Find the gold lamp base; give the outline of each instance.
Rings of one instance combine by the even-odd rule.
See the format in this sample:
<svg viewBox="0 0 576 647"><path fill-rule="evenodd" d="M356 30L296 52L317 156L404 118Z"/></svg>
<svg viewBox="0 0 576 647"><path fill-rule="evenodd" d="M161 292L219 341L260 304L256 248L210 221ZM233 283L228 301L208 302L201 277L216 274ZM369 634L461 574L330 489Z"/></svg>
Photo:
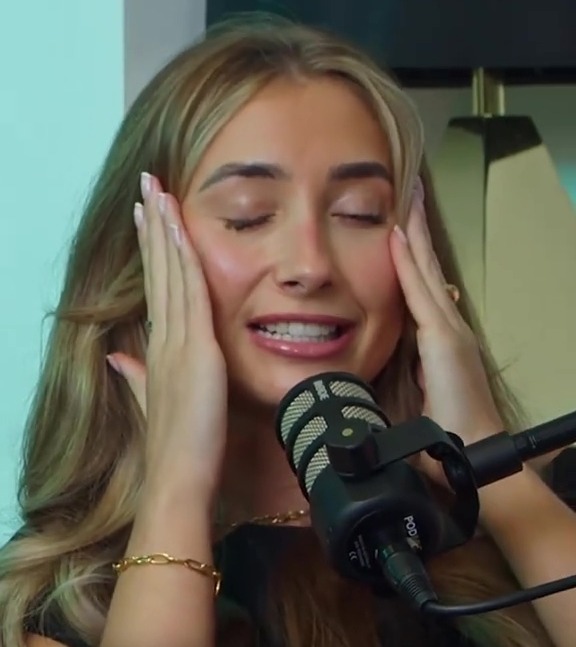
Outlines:
<svg viewBox="0 0 576 647"><path fill-rule="evenodd" d="M576 215L567 194L561 185L552 160L531 119L526 117L480 115L452 120L431 166L439 201L445 214L447 226L463 276L484 328L493 353L508 382L520 398L533 424L558 416L576 408Z"/></svg>

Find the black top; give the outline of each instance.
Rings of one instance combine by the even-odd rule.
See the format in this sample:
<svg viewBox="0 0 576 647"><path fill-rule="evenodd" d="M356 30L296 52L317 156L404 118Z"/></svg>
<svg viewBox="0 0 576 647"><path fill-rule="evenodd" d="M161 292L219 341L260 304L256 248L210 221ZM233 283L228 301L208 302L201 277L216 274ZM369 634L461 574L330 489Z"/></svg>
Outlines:
<svg viewBox="0 0 576 647"><path fill-rule="evenodd" d="M235 619L249 621L256 629L258 636L253 645L260 647L284 647L266 621L268 596L267 585L270 574L286 552L298 544L299 540L313 531L304 528L292 527L245 525L231 533L215 547L216 562L223 575L222 587L217 603L217 611L219 618L228 622ZM446 620L420 615L408 609L398 600L385 600L388 607L388 617L403 618L402 625L409 629L410 636L406 636L406 647L414 645L414 631L425 640L426 647L496 647L496 645L478 645L465 638ZM576 508L576 471L574 467L576 459L576 450L570 449L565 451L549 468L546 475L548 482L555 491L572 506ZM46 619L43 628L31 621L27 630L53 639L69 647L89 647L55 615ZM382 641L383 647L387 644L383 636Z"/></svg>
<svg viewBox="0 0 576 647"><path fill-rule="evenodd" d="M217 602L217 613L222 624L234 623L229 631L234 635L236 623L252 627L251 635L255 637L249 644L255 647L285 647L266 618L268 612L267 603L268 598L267 579L273 567L287 551L299 545L299 541L311 533L311 529L295 527L244 525L228 535L215 549L216 562L223 575L222 587ZM497 647L492 645L480 646L467 640L449 625L429 617L419 616L397 600L390 599L382 603L388 607L386 615L394 617L396 625L405 626L410 633L405 646L412 647L415 635L425 637L427 647ZM71 647L90 647L65 625L61 618L55 615L48 618L43 627L30 623L27 631L43 635ZM399 621L399 614L405 617L405 621ZM387 644L383 637L382 646Z"/></svg>

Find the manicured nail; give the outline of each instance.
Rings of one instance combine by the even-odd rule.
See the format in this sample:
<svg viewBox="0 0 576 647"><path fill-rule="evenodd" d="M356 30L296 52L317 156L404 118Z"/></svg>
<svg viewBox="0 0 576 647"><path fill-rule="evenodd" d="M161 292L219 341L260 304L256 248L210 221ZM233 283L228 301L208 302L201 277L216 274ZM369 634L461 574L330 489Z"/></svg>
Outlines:
<svg viewBox="0 0 576 647"><path fill-rule="evenodd" d="M144 223L144 214L143 205L137 201L134 206L134 220L137 227L140 228Z"/></svg>
<svg viewBox="0 0 576 647"><path fill-rule="evenodd" d="M152 177L149 173L143 172L140 179L141 192L144 199L148 198L151 192L152 184Z"/></svg>
<svg viewBox="0 0 576 647"><path fill-rule="evenodd" d="M107 354L106 359L110 366L119 374L123 376L124 375L120 365L116 359L113 355L108 355Z"/></svg>
<svg viewBox="0 0 576 647"><path fill-rule="evenodd" d="M397 223L394 227L394 232L398 237L401 242L405 244L407 243L407 238L404 232Z"/></svg>
<svg viewBox="0 0 576 647"><path fill-rule="evenodd" d="M182 241L180 228L178 225L174 224L169 224L168 226L170 234L176 246L178 247L180 246Z"/></svg>
<svg viewBox="0 0 576 647"><path fill-rule="evenodd" d="M423 183L420 177L421 176L417 176L415 182L413 191L415 199L417 199L422 202L424 202L425 196L425 192Z"/></svg>
<svg viewBox="0 0 576 647"><path fill-rule="evenodd" d="M166 193L160 193L158 196L158 207L160 212L162 216L166 216L167 215L168 205L168 197Z"/></svg>

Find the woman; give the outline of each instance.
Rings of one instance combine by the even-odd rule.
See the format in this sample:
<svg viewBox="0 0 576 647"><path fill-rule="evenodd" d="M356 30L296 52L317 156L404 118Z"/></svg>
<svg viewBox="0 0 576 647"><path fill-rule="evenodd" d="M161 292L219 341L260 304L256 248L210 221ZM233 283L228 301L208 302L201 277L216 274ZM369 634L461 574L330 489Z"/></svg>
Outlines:
<svg viewBox="0 0 576 647"><path fill-rule="evenodd" d="M411 103L391 79L355 49L327 35L275 19L221 27L170 63L147 87L126 116L94 188L75 240L40 385L28 424L20 496L24 528L0 553L0 620L3 646L98 645L104 647L267 644L296 646L413 645L566 646L575 627L573 591L484 617L460 620L457 628L416 616L396 600L378 601L361 585L340 579L326 564L307 525L306 504L274 435L273 418L278 401L297 381L326 370L347 370L376 385L384 411L396 422L425 413L469 443L513 425L512 403L476 338L464 299L456 306L446 285L458 281L427 179L420 185L422 129ZM484 599L520 584L524 587L576 572L574 514L529 470L481 491L481 518L487 535L429 564L439 593L459 599ZM421 468L441 486L442 479L435 466L422 461ZM168 558L145 559L160 552L180 561L167 565ZM220 571L223 585L214 602ZM534 518L540 531L536 546Z"/></svg>

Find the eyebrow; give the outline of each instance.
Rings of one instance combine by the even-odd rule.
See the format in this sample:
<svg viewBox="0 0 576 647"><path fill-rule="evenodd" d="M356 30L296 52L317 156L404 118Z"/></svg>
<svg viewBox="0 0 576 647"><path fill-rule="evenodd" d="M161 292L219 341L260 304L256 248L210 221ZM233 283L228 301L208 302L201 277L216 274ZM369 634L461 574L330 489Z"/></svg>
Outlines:
<svg viewBox="0 0 576 647"><path fill-rule="evenodd" d="M226 164L216 169L204 182L198 191L202 191L222 181L235 177L281 180L289 180L291 175L278 165L266 163L242 163L234 162ZM361 161L340 164L329 169L328 181L342 181L358 179L381 178L392 184L393 182L391 174L384 164L374 161Z"/></svg>

